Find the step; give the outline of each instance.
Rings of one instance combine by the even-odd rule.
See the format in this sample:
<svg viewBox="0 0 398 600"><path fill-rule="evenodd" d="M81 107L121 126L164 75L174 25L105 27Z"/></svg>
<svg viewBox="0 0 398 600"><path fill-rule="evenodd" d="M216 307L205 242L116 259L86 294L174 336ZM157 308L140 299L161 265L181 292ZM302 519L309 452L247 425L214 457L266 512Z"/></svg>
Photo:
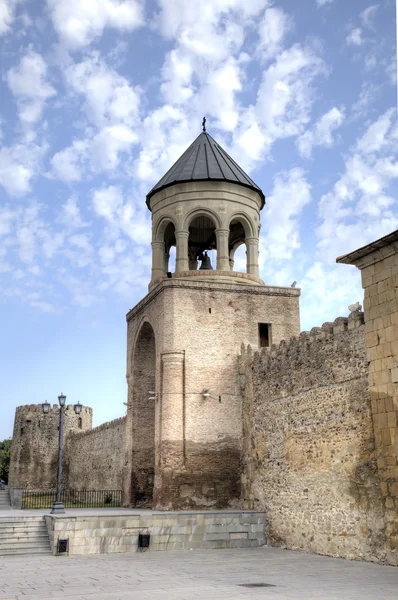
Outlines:
<svg viewBox="0 0 398 600"><path fill-rule="evenodd" d="M5 542L0 543L0 550L5 550L9 548L14 550L16 547L21 548L41 548L43 549L50 548L50 543L47 537L47 540L42 540L39 542L35 542L34 540L30 541L12 542Z"/></svg>
<svg viewBox="0 0 398 600"><path fill-rule="evenodd" d="M24 525L23 523L19 524L19 523L15 525L0 525L0 533L3 533L7 531L23 531L28 530L32 531L38 529L46 529L46 524L44 523L36 523L32 525L27 525L29 524Z"/></svg>
<svg viewBox="0 0 398 600"><path fill-rule="evenodd" d="M4 551L0 549L0 556L5 556L32 555L51 555L51 551L50 547L46 548L36 548L20 548L8 549Z"/></svg>
<svg viewBox="0 0 398 600"><path fill-rule="evenodd" d="M27 533L22 532L20 533L8 533L0 536L0 544L3 544L5 542L11 542L23 540L29 541L34 540L48 540L48 535L47 530L39 533L35 532Z"/></svg>
<svg viewBox="0 0 398 600"><path fill-rule="evenodd" d="M26 520L18 518L14 518L12 516L8 517L4 517L0 518L0 526L30 525L42 524L46 521L44 521L44 517L38 518L33 519L35 520L30 520L26 519Z"/></svg>
<svg viewBox="0 0 398 600"><path fill-rule="evenodd" d="M44 517L4 517L0 519L0 556L31 555L47 555L51 554L51 549L49 537Z"/></svg>

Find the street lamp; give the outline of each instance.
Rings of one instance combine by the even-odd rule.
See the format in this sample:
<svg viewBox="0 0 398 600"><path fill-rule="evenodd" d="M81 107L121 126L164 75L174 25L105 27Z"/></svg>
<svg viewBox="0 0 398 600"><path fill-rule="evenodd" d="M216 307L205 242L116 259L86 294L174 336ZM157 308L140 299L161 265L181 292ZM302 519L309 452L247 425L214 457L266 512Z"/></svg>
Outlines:
<svg viewBox="0 0 398 600"><path fill-rule="evenodd" d="M62 393L58 397L60 409L59 414L60 419L59 424L58 460L57 467L57 479L56 498L51 510L51 514L59 514L66 513L61 499L61 490L62 468L63 431L64 415L64 409L66 401L66 396ZM50 404L46 401L42 405L43 414L48 414L50 409ZM74 411L77 415L81 413L82 406L79 402L74 405Z"/></svg>

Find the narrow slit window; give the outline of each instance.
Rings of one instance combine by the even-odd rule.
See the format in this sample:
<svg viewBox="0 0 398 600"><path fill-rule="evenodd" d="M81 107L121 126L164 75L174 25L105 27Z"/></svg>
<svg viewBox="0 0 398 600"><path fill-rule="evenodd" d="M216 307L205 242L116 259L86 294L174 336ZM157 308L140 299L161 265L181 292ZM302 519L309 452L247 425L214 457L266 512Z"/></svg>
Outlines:
<svg viewBox="0 0 398 600"><path fill-rule="evenodd" d="M270 324L264 323L259 323L259 347L262 348L266 347L270 347L271 343L271 328Z"/></svg>

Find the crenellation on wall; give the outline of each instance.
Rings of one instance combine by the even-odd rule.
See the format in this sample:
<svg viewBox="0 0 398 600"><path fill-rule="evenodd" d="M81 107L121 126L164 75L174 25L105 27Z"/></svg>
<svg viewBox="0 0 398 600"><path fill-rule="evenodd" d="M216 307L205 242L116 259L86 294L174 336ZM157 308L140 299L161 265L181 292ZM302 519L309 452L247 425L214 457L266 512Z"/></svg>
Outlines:
<svg viewBox="0 0 398 600"><path fill-rule="evenodd" d="M75 441L77 437L83 437L95 434L102 430L110 428L119 426L120 425L124 425L126 420L126 415L107 422L101 424L89 430L83 431L73 431L69 434L74 437Z"/></svg>

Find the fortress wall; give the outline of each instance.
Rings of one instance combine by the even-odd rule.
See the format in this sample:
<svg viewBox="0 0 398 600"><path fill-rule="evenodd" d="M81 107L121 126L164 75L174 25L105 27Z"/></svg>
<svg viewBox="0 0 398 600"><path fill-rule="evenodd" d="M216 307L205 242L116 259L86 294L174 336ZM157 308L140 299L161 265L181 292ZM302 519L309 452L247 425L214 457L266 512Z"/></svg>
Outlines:
<svg viewBox="0 0 398 600"><path fill-rule="evenodd" d="M10 487L39 490L55 489L57 468L59 425L59 405L51 407L48 414L43 414L42 404L36 405L26 405L17 407L15 415L11 452L9 483ZM65 408L64 429L65 438L73 431L83 431L90 430L92 425L92 409L83 405L80 416L74 414L73 405L69 405ZM64 460L64 481L67 476L67 466Z"/></svg>
<svg viewBox="0 0 398 600"><path fill-rule="evenodd" d="M72 489L102 490L109 489L122 489L122 473L124 462L126 417L122 417L109 422L105 423L89 431L71 434L66 441L65 460L68 466L67 488Z"/></svg>
<svg viewBox="0 0 398 600"><path fill-rule="evenodd" d="M363 314L355 312L347 319L342 318L314 329L279 345L253 354L250 347L243 348L239 361L240 382L243 395L243 413L242 494L245 508L265 511L267 520L267 539L271 544L328 555L382 562L385 558L384 533L385 529L384 510L376 461L370 397L368 387L368 371Z"/></svg>

